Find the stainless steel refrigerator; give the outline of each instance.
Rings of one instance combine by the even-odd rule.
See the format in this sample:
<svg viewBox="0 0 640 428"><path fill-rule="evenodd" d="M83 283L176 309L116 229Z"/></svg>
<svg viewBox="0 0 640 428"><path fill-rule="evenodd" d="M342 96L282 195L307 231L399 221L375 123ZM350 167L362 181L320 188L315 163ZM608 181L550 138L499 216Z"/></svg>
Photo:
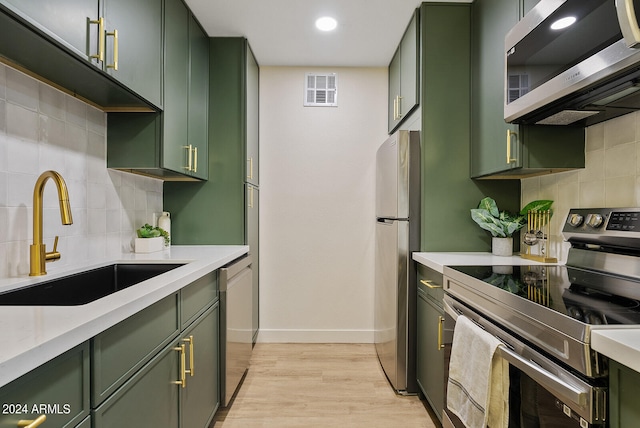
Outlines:
<svg viewBox="0 0 640 428"><path fill-rule="evenodd" d="M419 251L420 229L420 137L418 131L398 131L387 139L377 151L376 162L376 226L374 337L376 351L382 367L392 387L400 394L417 393L416 372L416 284L415 271L412 267L412 251Z"/></svg>

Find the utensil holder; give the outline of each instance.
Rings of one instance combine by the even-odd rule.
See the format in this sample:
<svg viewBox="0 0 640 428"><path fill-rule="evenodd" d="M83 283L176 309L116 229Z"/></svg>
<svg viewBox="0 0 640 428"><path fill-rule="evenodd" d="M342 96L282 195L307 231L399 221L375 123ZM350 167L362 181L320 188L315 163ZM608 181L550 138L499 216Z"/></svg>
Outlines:
<svg viewBox="0 0 640 428"><path fill-rule="evenodd" d="M520 255L523 258L545 263L553 263L557 262L557 258L553 257L549 254L550 248L549 243L551 210L539 211L530 210L527 214L527 230L524 236L524 242L526 249L525 253Z"/></svg>

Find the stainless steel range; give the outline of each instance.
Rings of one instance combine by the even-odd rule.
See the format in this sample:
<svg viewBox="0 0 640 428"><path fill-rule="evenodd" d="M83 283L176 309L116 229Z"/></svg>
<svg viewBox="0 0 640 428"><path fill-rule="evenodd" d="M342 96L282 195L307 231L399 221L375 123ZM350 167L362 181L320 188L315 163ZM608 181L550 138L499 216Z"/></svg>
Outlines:
<svg viewBox="0 0 640 428"><path fill-rule="evenodd" d="M461 266L445 267L445 332L449 352L456 318L463 314L505 343L499 352L510 363L509 427L582 427L607 425L608 359L594 351L589 344L593 329L619 328L640 323L640 208L621 208L616 209L572 209L563 227L563 235L571 244L566 265L488 266ZM444 427L462 427L461 422L445 409Z"/></svg>

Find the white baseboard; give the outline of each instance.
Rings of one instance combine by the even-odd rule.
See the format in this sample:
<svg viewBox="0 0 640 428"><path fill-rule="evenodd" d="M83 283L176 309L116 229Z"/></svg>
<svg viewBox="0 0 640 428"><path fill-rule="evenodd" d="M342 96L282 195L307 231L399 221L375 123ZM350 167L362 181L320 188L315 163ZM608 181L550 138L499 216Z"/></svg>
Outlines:
<svg viewBox="0 0 640 428"><path fill-rule="evenodd" d="M293 329L289 330L271 329L260 329L257 338L257 342L262 343L374 343L374 334L373 330L313 330Z"/></svg>

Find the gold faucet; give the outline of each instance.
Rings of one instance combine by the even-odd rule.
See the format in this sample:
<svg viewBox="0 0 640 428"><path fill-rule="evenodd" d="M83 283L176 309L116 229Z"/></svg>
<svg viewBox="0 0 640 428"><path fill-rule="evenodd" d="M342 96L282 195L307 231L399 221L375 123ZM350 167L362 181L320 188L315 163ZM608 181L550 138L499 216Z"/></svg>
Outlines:
<svg viewBox="0 0 640 428"><path fill-rule="evenodd" d="M61 255L57 250L58 236L55 237L53 251L46 253L46 247L43 243L43 200L44 186L50 177L56 185L59 199L61 219L63 225L69 225L73 223L66 184L62 176L56 171L49 170L42 173L37 180L34 188L33 201L33 243L30 247L30 276L46 275L45 262L59 259Z"/></svg>

